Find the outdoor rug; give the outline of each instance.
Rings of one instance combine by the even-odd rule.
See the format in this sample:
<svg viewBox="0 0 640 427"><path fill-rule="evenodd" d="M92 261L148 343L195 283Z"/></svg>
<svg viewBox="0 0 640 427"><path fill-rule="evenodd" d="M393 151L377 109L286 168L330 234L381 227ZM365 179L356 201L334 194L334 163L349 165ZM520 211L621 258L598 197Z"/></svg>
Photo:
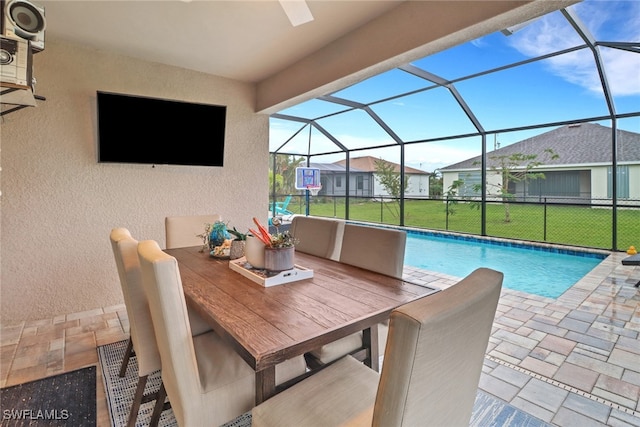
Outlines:
<svg viewBox="0 0 640 427"><path fill-rule="evenodd" d="M0 389L0 406L2 410L0 422L0 427L47 426L92 427L96 426L96 366L91 366L82 369L42 379Z"/></svg>
<svg viewBox="0 0 640 427"><path fill-rule="evenodd" d="M98 347L99 358L103 371L103 377L112 424L115 427L125 426L137 382L137 366L135 357L130 358L128 368L124 378L119 377L120 366L126 350L126 340ZM482 391L478 390L470 425L474 427L548 427L548 424L524 412L513 406ZM148 425L155 402L149 402L141 406L136 427ZM222 427L251 427L251 416L249 412L226 424ZM163 427L178 427L171 409L163 411L159 425ZM145 393L156 391L160 386L160 376L157 372L149 376Z"/></svg>

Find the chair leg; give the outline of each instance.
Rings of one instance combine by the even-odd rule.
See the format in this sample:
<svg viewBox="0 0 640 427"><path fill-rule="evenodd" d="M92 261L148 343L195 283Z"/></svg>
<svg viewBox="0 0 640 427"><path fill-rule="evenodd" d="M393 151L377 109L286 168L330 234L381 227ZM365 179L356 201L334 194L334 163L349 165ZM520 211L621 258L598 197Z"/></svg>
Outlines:
<svg viewBox="0 0 640 427"><path fill-rule="evenodd" d="M139 377L137 386L128 420L127 427L135 427L136 422L140 406L142 402L144 396L144 392L148 377L147 375L143 376L144 377Z"/></svg>
<svg viewBox="0 0 640 427"><path fill-rule="evenodd" d="M165 400L167 395L164 387L164 383L161 383L160 389L157 393L156 397L156 401L150 422L149 427L156 427L158 426L161 414L165 408Z"/></svg>
<svg viewBox="0 0 640 427"><path fill-rule="evenodd" d="M129 360L130 358L133 354L133 346L131 338L129 338L127 346L119 374L120 378L125 376L128 365Z"/></svg>

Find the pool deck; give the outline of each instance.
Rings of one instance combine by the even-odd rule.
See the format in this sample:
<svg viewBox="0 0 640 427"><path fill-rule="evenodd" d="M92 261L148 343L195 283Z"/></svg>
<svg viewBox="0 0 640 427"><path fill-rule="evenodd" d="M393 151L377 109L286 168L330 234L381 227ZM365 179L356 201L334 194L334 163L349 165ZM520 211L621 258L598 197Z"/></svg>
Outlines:
<svg viewBox="0 0 640 427"><path fill-rule="evenodd" d="M640 426L640 290L634 286L640 278L640 267L622 265L621 260L629 255L625 253L613 252L589 273L556 300L509 289L503 288L486 356L480 384L481 389L552 425L564 426ZM443 289L456 283L460 278L406 266L404 279Z"/></svg>
<svg viewBox="0 0 640 427"><path fill-rule="evenodd" d="M621 261L628 254L615 252L556 300L503 288L480 382L480 389L552 425L559 426L640 426L640 290L633 285L640 279L640 266L622 266ZM124 304L77 313L65 314L48 319L0 325L0 388L93 365L98 365L97 346L127 339L129 327ZM444 288L455 284L460 278L425 271L405 266L405 279L435 287ZM110 425L101 371L98 371L97 392L98 427Z"/></svg>

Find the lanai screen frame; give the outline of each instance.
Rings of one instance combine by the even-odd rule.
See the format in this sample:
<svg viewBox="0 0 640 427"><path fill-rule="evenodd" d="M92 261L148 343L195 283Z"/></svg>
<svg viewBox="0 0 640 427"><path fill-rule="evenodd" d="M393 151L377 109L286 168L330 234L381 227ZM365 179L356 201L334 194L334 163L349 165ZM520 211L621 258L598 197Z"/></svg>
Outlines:
<svg viewBox="0 0 640 427"><path fill-rule="evenodd" d="M272 118L299 123L301 128L277 148L269 153L272 158L272 170L276 171L276 155L288 155L306 158L306 165L310 164L310 158L324 155L341 154L345 156L347 177L350 172L350 159L353 153L374 148L396 147L400 149L400 181L405 182L405 147L415 144L443 141L474 137L481 137L481 176L482 186L480 206L481 226L480 235L486 236L487 176L487 145L489 136L508 132L525 131L583 123L606 121L611 122L611 165L614 171L618 169L617 137L618 121L622 119L640 117L640 111L617 113L607 74L599 48L604 47L640 54L640 42L617 42L597 41L573 9L573 7L558 10L583 42L583 44L532 58L450 80L441 77L411 64L402 65L396 69L430 82L430 86L415 91L416 93L439 88L445 88L470 120L476 131L469 133L417 140L405 141L371 108L375 105L404 97L412 93L405 92L367 103L362 103L336 96L335 92L316 99L345 107L341 111L312 118L308 118L281 113L271 114ZM456 84L500 71L521 66L587 48L593 56L608 113L604 115L524 126L487 130L456 88ZM319 120L354 110L359 110L364 112L383 129L393 142L386 144L350 149L319 124ZM617 248L617 212L619 205L617 193L617 173L612 175L612 224L611 249ZM335 145L335 150L311 154L311 128L319 132ZM288 152L283 150L290 141L304 131L309 131L309 149L306 154ZM402 191L399 200L400 207L399 226L405 226L405 195ZM349 181L347 178L346 185L345 219L349 219ZM270 193L272 201L277 197L275 179Z"/></svg>

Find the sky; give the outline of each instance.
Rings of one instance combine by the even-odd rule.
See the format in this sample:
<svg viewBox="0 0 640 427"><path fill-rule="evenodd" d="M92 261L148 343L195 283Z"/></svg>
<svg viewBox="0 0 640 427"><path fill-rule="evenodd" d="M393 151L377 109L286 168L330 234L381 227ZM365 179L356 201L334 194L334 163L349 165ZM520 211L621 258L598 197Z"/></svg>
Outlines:
<svg viewBox="0 0 640 427"><path fill-rule="evenodd" d="M584 49L469 79L463 77L585 44L559 10L530 22L508 36L498 32L413 62L414 66L452 82L484 130L492 133L488 140L489 150L516 142L553 129L549 128L515 132L503 131L513 128L559 121L608 116L608 110L592 51ZM475 133L476 129L447 89L432 88L412 95L369 105L404 142ZM587 0L570 7L597 41L634 42L637 50L640 45L640 1ZM598 52L604 64L604 69L617 113L631 113L640 111L640 53L600 46ZM405 160L407 165L431 172L436 169L480 154L480 138L473 137L444 141L406 145ZM317 120L319 124L350 149L394 143L392 139L364 111L357 110ZM430 82L396 69L336 92L331 95L367 104L399 94L435 86ZM345 109L334 104L312 100L287 109L280 113L310 118L319 118ZM299 123L271 119L270 150L275 150L303 126ZM309 129L305 127L282 151L305 154L309 148ZM311 130L311 153L334 151L336 146L319 133ZM399 150L394 148L353 152L352 156L371 155L399 162ZM640 133L640 117L618 120L618 128ZM312 157L313 162L330 162L343 159L344 155ZM602 125L611 127L610 121L602 121Z"/></svg>

